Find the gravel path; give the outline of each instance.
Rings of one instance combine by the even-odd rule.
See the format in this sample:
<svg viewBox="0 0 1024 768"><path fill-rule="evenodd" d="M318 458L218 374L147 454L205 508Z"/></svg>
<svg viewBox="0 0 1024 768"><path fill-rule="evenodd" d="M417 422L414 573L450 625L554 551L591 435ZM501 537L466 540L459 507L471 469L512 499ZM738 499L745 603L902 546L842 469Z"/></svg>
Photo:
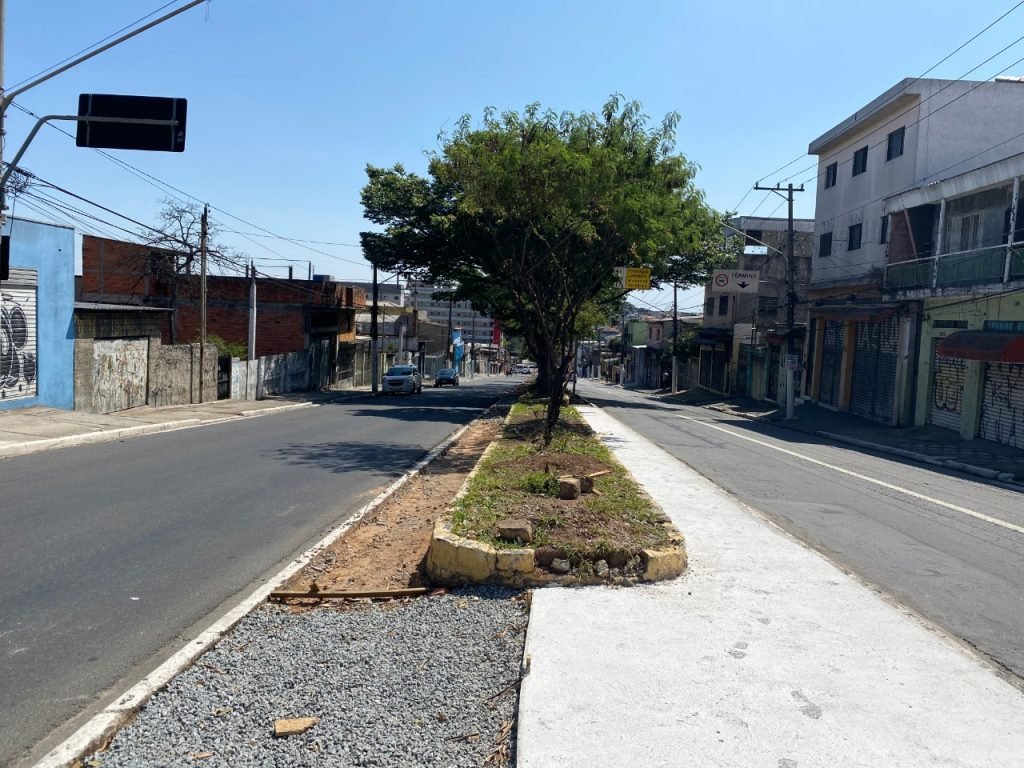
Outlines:
<svg viewBox="0 0 1024 768"><path fill-rule="evenodd" d="M390 603L323 606L300 614L269 604L245 618L224 640L148 702L138 716L115 737L107 750L83 760L84 766L172 766L289 768L293 766L514 766L514 723L528 607L516 592L492 588L474 588L437 596ZM301 735L275 739L272 731L275 718L319 717L319 723Z"/></svg>

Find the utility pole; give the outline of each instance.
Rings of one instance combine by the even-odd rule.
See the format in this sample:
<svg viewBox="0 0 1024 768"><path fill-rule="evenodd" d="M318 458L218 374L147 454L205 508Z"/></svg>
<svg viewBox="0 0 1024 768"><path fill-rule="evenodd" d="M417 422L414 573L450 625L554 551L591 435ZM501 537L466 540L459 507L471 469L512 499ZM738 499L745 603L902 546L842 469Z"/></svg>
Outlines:
<svg viewBox="0 0 1024 768"><path fill-rule="evenodd" d="M803 183L797 188L790 182L785 189L779 184L774 187L763 187L755 184L754 189L774 192L788 201L788 222L786 258L787 262L787 326L785 356L786 374L786 419L791 421L794 417L795 392L794 375L796 366L794 341L795 309L797 299L796 284L796 264L793 210L794 192L804 192Z"/></svg>
<svg viewBox="0 0 1024 768"><path fill-rule="evenodd" d="M378 343L378 277L376 263L372 268L372 290L371 323L370 331L371 341L371 394L376 395L378 390L379 368Z"/></svg>
<svg viewBox="0 0 1024 768"><path fill-rule="evenodd" d="M602 364L602 350L601 329L601 325L599 322L595 327L595 331L597 351L597 374L596 378L600 383L602 372L601 366Z"/></svg>
<svg viewBox="0 0 1024 768"><path fill-rule="evenodd" d="M470 352L470 378L471 380L475 378L475 311L471 318Z"/></svg>
<svg viewBox="0 0 1024 768"><path fill-rule="evenodd" d="M672 337L671 378L671 394L675 394L678 390L678 360L677 356L678 334L678 282L673 279L673 324Z"/></svg>
<svg viewBox="0 0 1024 768"><path fill-rule="evenodd" d="M626 326L625 303L621 310L620 346L620 359L619 382L624 389L625 385L626 345Z"/></svg>
<svg viewBox="0 0 1024 768"><path fill-rule="evenodd" d="M199 390L199 403L205 402L204 394L205 364L205 350L207 335L207 248L208 226L208 205L204 204L201 222L200 254L201 266L201 303L200 334L200 350L199 359L200 363Z"/></svg>
<svg viewBox="0 0 1024 768"><path fill-rule="evenodd" d="M254 262L250 263L250 274L251 278L250 285L248 326L248 360L252 361L256 359L255 351L256 333L256 273Z"/></svg>
<svg viewBox="0 0 1024 768"><path fill-rule="evenodd" d="M454 356L453 333L452 323L453 311L453 301L451 295L449 299L448 316L447 345L446 348L446 367L454 367Z"/></svg>

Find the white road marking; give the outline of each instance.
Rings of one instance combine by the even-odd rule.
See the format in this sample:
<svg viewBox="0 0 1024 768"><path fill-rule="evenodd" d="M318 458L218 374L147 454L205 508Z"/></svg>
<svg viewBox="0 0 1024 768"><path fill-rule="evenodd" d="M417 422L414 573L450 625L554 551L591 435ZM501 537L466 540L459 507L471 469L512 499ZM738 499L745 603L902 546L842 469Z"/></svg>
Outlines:
<svg viewBox="0 0 1024 768"><path fill-rule="evenodd" d="M707 427L828 469L926 502L1020 533L1024 534L1024 527L954 504L938 499L874 478L780 447L759 439L733 431L710 422L678 414L678 418L702 425Z"/></svg>

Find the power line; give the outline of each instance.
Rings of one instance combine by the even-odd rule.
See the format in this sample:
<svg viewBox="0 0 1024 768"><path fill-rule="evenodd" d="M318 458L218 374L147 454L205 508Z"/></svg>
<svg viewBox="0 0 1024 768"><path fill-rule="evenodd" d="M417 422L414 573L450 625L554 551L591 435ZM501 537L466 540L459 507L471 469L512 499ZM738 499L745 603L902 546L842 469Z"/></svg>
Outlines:
<svg viewBox="0 0 1024 768"><path fill-rule="evenodd" d="M914 82L920 80L933 71L997 24L1018 8L1024 4L1024 0L1021 0L982 29L915 78ZM805 152L770 173L766 174L755 182L755 186L766 178L771 177L799 161L806 156ZM752 190L748 190L736 207L737 210ZM895 94L881 106L884 106L900 94ZM781 180L785 181L793 177L791 176Z"/></svg>

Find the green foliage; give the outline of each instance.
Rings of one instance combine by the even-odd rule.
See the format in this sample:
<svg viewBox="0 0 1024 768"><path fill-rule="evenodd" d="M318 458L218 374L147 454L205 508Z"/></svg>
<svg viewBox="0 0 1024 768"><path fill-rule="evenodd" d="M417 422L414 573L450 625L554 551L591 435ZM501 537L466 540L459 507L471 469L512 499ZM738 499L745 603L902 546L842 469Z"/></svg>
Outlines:
<svg viewBox="0 0 1024 768"><path fill-rule="evenodd" d="M219 355L224 356L229 355L236 358L247 359L247 345L243 343L227 341L219 336L211 334L207 334L207 343L217 347ZM200 340L196 338L196 344Z"/></svg>
<svg viewBox="0 0 1024 768"><path fill-rule="evenodd" d="M622 295L613 275L615 266L651 266L657 277L672 269L675 280L688 283L704 281L721 254L709 246L720 233L720 217L708 207L694 181L696 166L674 151L677 114L669 114L660 125L649 129L639 104L614 95L598 114L544 111L535 103L520 113L486 111L478 127L465 115L431 158L428 179L407 172L400 164L388 169L370 166L362 197L366 218L384 230L360 233L365 256L383 269L459 284L458 294L502 320L506 327L522 335L529 352L539 365L541 390L550 396L544 440L549 441L560 410L560 395L574 340L592 319L590 308L615 303Z"/></svg>
<svg viewBox="0 0 1024 768"><path fill-rule="evenodd" d="M559 485L558 480L554 475L541 471L526 474L523 480L523 484L527 492L538 495L553 496L557 496L559 491Z"/></svg>

